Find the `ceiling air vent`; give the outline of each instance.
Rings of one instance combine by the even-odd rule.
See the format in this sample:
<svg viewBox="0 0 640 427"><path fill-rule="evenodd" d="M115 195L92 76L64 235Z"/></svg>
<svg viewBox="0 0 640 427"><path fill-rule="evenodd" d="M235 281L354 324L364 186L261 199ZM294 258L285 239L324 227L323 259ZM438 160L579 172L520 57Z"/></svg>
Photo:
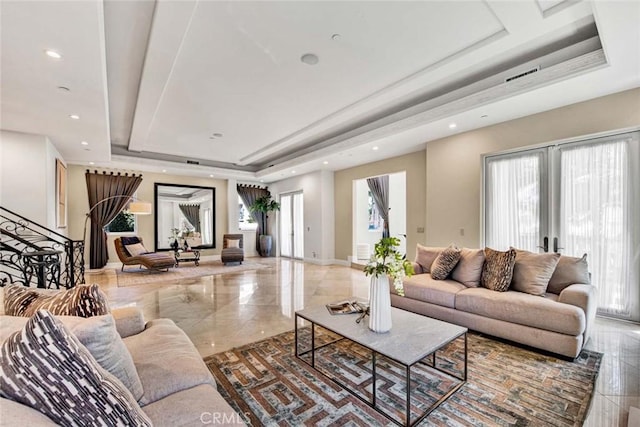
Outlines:
<svg viewBox="0 0 640 427"><path fill-rule="evenodd" d="M505 83L518 79L537 72L540 71L540 66L536 66L536 67L512 76L505 78Z"/></svg>
<svg viewBox="0 0 640 427"><path fill-rule="evenodd" d="M189 160L186 161L188 165L189 164L199 165L200 163L199 161Z"/></svg>

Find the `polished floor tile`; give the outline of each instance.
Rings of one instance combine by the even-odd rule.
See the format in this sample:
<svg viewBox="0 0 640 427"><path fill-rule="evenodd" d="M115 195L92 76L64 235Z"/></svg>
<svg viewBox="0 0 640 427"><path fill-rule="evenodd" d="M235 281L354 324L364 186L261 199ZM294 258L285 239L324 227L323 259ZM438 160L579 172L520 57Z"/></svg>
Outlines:
<svg viewBox="0 0 640 427"><path fill-rule="evenodd" d="M87 277L88 283L99 283L108 296L112 307L135 305L142 309L147 320L164 317L171 318L185 331L199 351L204 356L233 348L293 329L294 312L307 306L328 303L352 296L368 299L368 280L362 271L340 266L320 266L293 260L273 258L260 258L259 263L266 264L271 268L190 279L176 283L148 284L118 288L115 270L91 271ZM640 325L603 318L597 318L591 341L585 347L605 354L590 412L584 426L592 427L614 426L627 427L629 406L640 407Z"/></svg>

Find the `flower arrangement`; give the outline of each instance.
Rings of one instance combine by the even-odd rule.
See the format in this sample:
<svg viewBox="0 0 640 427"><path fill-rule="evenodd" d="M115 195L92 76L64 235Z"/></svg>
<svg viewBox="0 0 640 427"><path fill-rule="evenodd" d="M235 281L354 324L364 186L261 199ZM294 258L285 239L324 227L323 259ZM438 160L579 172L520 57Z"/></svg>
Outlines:
<svg viewBox="0 0 640 427"><path fill-rule="evenodd" d="M406 260L406 255L401 255L397 249L400 243L400 239L393 237L385 237L375 244L374 253L364 269L365 275L378 277L385 274L392 278L397 294L404 297L404 292L402 280L405 277L410 277L414 272L412 264Z"/></svg>

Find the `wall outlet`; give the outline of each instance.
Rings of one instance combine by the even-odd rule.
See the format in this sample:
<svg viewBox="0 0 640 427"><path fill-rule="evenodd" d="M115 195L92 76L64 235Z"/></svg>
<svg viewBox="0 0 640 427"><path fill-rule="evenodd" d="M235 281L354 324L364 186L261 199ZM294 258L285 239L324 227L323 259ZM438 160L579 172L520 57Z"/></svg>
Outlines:
<svg viewBox="0 0 640 427"><path fill-rule="evenodd" d="M424 233L425 230L424 227L417 227L417 233Z"/></svg>

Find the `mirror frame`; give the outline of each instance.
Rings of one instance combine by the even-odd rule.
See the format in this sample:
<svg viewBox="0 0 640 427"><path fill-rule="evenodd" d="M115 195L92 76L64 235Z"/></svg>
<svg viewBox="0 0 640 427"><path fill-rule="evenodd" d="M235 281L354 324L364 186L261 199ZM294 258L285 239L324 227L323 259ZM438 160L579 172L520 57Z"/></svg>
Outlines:
<svg viewBox="0 0 640 427"><path fill-rule="evenodd" d="M209 187L184 184L162 183L154 183L154 243L155 251L170 251L174 250L167 244L167 247L160 247L158 238L159 234L158 230L159 218L159 187L176 187L197 189L204 190L210 190L212 194L211 230L212 234L212 243L210 244L197 246L196 249L216 249L216 224L215 226L216 214L215 210L216 204L216 187Z"/></svg>

